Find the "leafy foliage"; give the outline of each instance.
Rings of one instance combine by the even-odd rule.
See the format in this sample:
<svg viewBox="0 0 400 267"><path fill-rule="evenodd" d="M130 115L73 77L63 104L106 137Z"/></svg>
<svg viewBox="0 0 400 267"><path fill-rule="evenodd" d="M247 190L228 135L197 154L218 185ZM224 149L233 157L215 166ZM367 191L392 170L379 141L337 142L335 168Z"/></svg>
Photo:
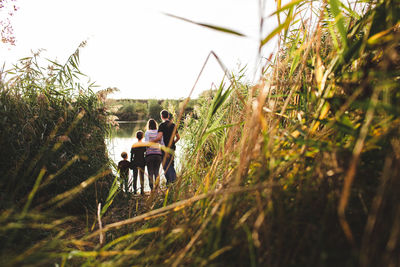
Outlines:
<svg viewBox="0 0 400 267"><path fill-rule="evenodd" d="M156 100L154 99L115 99L107 99L106 104L109 109L111 114L115 115L119 121L139 121L141 120L146 121L150 118L160 119L160 111L163 109L169 110L174 116L179 109L180 111L181 100L177 99ZM184 114L188 115L192 113L194 104L196 103L196 100L191 100L187 105L184 110Z"/></svg>
<svg viewBox="0 0 400 267"><path fill-rule="evenodd" d="M256 85L242 83L240 75L228 75L230 87L222 85L215 91L207 92L194 106L192 115L178 121L184 129L180 132L185 142L182 172L178 176L178 181L167 189L143 199L131 199L128 207L136 207L135 216L131 216L131 208L126 209L126 202L114 201L103 219L107 223L103 229L91 232L79 239L69 238L62 241L70 245L68 250L53 246L51 251L58 251L63 264L110 265L179 265L324 266L398 266L400 246L400 202L399 198L400 150L399 88L400 70L399 2L394 0L345 3L338 0L330 0L318 5L313 0L295 0L283 6L278 0L276 15L280 24L259 42L261 47L275 36L280 36L279 50ZM14 256L9 262L26 262L41 263L38 255L55 256L39 249L37 254L28 250L20 257ZM44 178L39 168L32 188ZM106 244L96 244L99 234L106 234ZM227 34L227 30L191 22ZM315 20L304 21L303 14L313 14ZM51 247L46 244L37 245L41 249ZM2 218L13 218L6 211ZM61 233L55 240L63 238Z"/></svg>
<svg viewBox="0 0 400 267"><path fill-rule="evenodd" d="M280 35L280 50L259 83L254 86L243 84L233 76L230 80L232 85L226 92L223 86L209 96L199 99L193 115L184 121L185 157L179 182L162 195L164 205L158 209L145 210L145 214L110 225L106 231L111 231L117 225L132 225L133 230L126 234L126 239L116 239L120 247L139 250L141 257L119 256L107 262L122 264L215 265L316 266L373 266L398 265L399 235L396 229L399 222L399 201L396 194L400 189L397 179L399 172L399 141L398 92L399 66L398 3L394 1L376 1L348 6L337 0L311 6L312 1L294 1L282 7L278 5L277 15L282 23L261 41L260 48L275 35ZM298 19L305 12L317 14L315 21L306 22ZM133 239L127 237L140 233L142 237Z"/></svg>
<svg viewBox="0 0 400 267"><path fill-rule="evenodd" d="M87 88L77 80L82 75L78 68L79 48L64 65L53 62L46 68L40 66L38 53L30 58L22 59L13 69L1 72L0 85L0 148L0 184L1 202L0 206L2 226L0 230L0 234L5 241L4 248L1 252L2 265L37 264L49 261L39 256L46 251L63 250L63 244L70 242L65 239L67 226L75 220L71 215L75 214L79 215L89 212L93 214L99 201L103 202L109 188L110 166L104 141L110 129L106 111L103 104L92 90L89 84ZM35 251L33 256L30 251Z"/></svg>

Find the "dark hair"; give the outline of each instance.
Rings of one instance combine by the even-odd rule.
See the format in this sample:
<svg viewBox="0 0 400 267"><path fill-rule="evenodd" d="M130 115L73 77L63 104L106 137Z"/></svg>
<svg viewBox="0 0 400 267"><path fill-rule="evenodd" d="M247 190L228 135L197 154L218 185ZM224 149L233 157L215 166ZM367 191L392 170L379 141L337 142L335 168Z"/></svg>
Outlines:
<svg viewBox="0 0 400 267"><path fill-rule="evenodd" d="M162 110L160 113L161 118L166 119L170 118L169 117L169 112L166 110Z"/></svg>
<svg viewBox="0 0 400 267"><path fill-rule="evenodd" d="M140 130L136 132L136 138L139 140L143 139L143 131Z"/></svg>
<svg viewBox="0 0 400 267"><path fill-rule="evenodd" d="M150 130L156 130L158 127L157 123L154 119L150 119L147 124L147 129Z"/></svg>
<svg viewBox="0 0 400 267"><path fill-rule="evenodd" d="M127 154L126 152L122 152L121 155L122 158L126 159L128 155Z"/></svg>

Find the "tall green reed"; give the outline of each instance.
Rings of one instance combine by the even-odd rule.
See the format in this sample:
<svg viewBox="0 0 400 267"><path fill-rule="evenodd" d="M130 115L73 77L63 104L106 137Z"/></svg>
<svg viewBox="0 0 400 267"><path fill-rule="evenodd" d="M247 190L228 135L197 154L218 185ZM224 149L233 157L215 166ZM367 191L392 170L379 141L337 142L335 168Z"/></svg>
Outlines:
<svg viewBox="0 0 400 267"><path fill-rule="evenodd" d="M84 85L81 81L83 75L79 70L79 48L67 60L64 65L50 61L49 66L43 67L39 52L31 57L22 59L9 70L2 70L0 82L0 110L1 116L0 147L0 184L1 202L0 207L2 224L0 234L4 240L1 251L1 265L14 265L29 264L36 265L53 263L53 257L60 257L61 251L68 251L67 247L78 243L71 231L74 224L85 224L82 218L94 213L98 202L104 202L108 192L111 178L110 164L107 154L104 140L110 128L105 107L101 98L105 92L96 95L92 90L93 84Z"/></svg>
<svg viewBox="0 0 400 267"><path fill-rule="evenodd" d="M322 2L297 0L283 6L277 1L278 26L260 41L260 49L275 36L279 37L280 45L274 61L254 87L235 81L226 92L220 86L213 97L198 108L198 118L186 122L186 137L189 141L185 167L178 182L170 193L175 195L176 202L131 219L106 226L105 231L128 225L132 227L123 238L112 244L115 249L140 248L140 257L120 256L105 261L121 264L216 265L231 264L279 266L342 265L376 266L399 263L396 254L399 237L396 226L399 216L395 194L398 189L398 97L399 57L398 38L399 4L395 1L375 1L368 3L346 3L336 0ZM304 12L314 15L314 20L305 21ZM209 28L230 32L208 24L196 23ZM155 229L144 234L145 229ZM129 240L135 233L139 235Z"/></svg>
<svg viewBox="0 0 400 267"><path fill-rule="evenodd" d="M238 78L230 77L231 86L227 89L221 85L212 97L204 99L202 106L194 108L198 115L186 119L184 137L188 140L184 168L177 182L159 197L155 196L136 217L106 224L104 228L72 242L76 249L59 254L63 257L62 265L77 262L89 265L211 265L322 266L350 265L371 266L398 265L399 235L399 182L399 114L398 105L399 49L398 18L399 4L395 1L374 1L367 4L347 3L336 0L326 1L317 6L316 1L295 0L283 6L277 1L278 26L260 41L260 49L277 35L280 41L278 52L256 85L247 85ZM212 29L237 34L232 30L201 23L196 23ZM102 247L97 244L99 232L105 233L106 242ZM306 12L313 13L315 20L306 21L302 16Z"/></svg>

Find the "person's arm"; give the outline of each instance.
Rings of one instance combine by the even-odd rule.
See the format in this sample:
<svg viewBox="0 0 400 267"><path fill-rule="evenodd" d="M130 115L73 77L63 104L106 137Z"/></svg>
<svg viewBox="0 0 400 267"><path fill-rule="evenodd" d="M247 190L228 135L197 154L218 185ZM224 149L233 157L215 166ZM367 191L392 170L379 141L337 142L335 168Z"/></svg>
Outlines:
<svg viewBox="0 0 400 267"><path fill-rule="evenodd" d="M174 140L174 143L176 143L180 140L180 136L178 132L176 132Z"/></svg>
<svg viewBox="0 0 400 267"><path fill-rule="evenodd" d="M151 140L153 142L158 142L162 139L163 135L163 133L162 132L158 132L156 138Z"/></svg>

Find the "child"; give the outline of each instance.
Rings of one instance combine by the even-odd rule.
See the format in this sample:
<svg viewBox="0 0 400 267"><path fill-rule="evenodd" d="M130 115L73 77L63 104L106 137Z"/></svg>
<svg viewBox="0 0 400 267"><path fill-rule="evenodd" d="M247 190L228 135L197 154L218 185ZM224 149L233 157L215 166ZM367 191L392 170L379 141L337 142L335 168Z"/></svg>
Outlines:
<svg viewBox="0 0 400 267"><path fill-rule="evenodd" d="M126 152L122 152L120 157L124 158L118 164L118 169L121 177L123 181L123 186L125 193L128 193L129 191L128 178L129 180L129 170L130 162L127 160L128 156Z"/></svg>
<svg viewBox="0 0 400 267"><path fill-rule="evenodd" d="M134 194L136 194L137 190L137 178L139 172L140 179L141 193L143 196L144 192L144 179L145 159L145 155L146 147L145 147L143 142L142 141L144 136L143 131L137 131L136 133L136 137L139 141L133 145L130 152L131 154L131 167L133 171L133 182Z"/></svg>

